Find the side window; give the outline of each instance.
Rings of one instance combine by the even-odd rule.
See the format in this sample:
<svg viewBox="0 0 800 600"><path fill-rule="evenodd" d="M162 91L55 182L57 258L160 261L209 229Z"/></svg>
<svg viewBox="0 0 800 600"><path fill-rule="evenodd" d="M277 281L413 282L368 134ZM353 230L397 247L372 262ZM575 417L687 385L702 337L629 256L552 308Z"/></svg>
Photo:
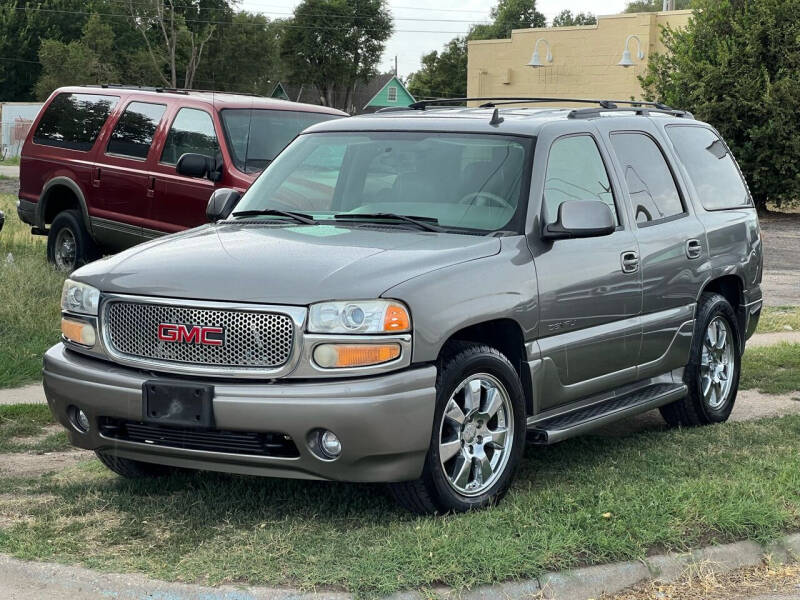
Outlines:
<svg viewBox="0 0 800 600"><path fill-rule="evenodd" d="M137 102L132 102L125 108L112 133L106 151L110 153L140 159L146 159L153 140L153 136L166 109L165 105Z"/></svg>
<svg viewBox="0 0 800 600"><path fill-rule="evenodd" d="M57 95L48 106L41 118L33 137L33 143L82 151L90 151L99 133L120 97L89 94L64 94Z"/></svg>
<svg viewBox="0 0 800 600"><path fill-rule="evenodd" d="M396 102L397 100L397 91L398 91L396 86L390 86L387 90L387 101L390 102Z"/></svg>
<svg viewBox="0 0 800 600"><path fill-rule="evenodd" d="M684 208L676 184L662 152L654 140L647 135L639 133L612 133L611 143L623 169L626 182L634 209L637 223L656 222L669 217L684 213Z"/></svg>
<svg viewBox="0 0 800 600"><path fill-rule="evenodd" d="M667 133L674 146L679 158L686 169L703 207L708 210L715 210L750 206L750 197L739 170L729 150L722 140L712 131L704 127L690 126L668 126Z"/></svg>
<svg viewBox="0 0 800 600"><path fill-rule="evenodd" d="M160 162L172 165L176 164L179 158L186 153L196 153L215 158L219 155L218 143L211 116L206 111L190 108L181 108L177 114L170 128L164 148L161 155Z"/></svg>
<svg viewBox="0 0 800 600"><path fill-rule="evenodd" d="M545 178L544 193L545 219L548 224L556 221L559 206L564 202L570 200L600 200L608 205L614 216L615 223L620 224L611 187L603 161L595 141L590 135L579 135L559 139L555 141L550 150Z"/></svg>

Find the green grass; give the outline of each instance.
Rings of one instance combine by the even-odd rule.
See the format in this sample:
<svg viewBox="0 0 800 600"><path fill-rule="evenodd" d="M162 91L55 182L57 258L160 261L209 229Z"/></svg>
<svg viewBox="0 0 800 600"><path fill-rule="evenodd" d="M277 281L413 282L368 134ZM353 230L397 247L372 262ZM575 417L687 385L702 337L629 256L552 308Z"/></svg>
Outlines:
<svg viewBox="0 0 800 600"><path fill-rule="evenodd" d="M185 474L152 481L128 481L115 477L93 460L39 479L0 478L0 551L25 559L54 560L108 570L142 572L159 578L216 584L224 582L342 588L367 598L442 583L460 588L540 574L546 570L644 557L649 549L677 550L747 538L764 542L800 527L800 416L687 430L659 430L622 437L582 437L551 447L528 449L517 479L506 499L496 508L465 515L418 519L395 506L377 486L238 477L207 473Z"/></svg>
<svg viewBox="0 0 800 600"><path fill-rule="evenodd" d="M18 166L20 163L20 156L13 156L15 157L11 157L4 160L0 160L0 166Z"/></svg>
<svg viewBox="0 0 800 600"><path fill-rule="evenodd" d="M24 405L0 406L0 452L6 453L25 452L49 452L68 449L70 446L65 431L52 432L48 433L47 427L55 423L47 405Z"/></svg>
<svg viewBox="0 0 800 600"><path fill-rule="evenodd" d="M47 348L58 341L60 322L60 291L65 276L52 268L46 261L46 238L30 235L30 227L22 223L16 214L15 197L9 194L0 194L0 209L6 214L6 223L0 235L0 388L17 386L40 379L42 355Z"/></svg>
<svg viewBox="0 0 800 600"><path fill-rule="evenodd" d="M800 331L800 307L796 306L786 306L782 307L763 307L756 333L767 333L787 331Z"/></svg>
<svg viewBox="0 0 800 600"><path fill-rule="evenodd" d="M774 346L753 348L747 349L743 357L742 372L740 388L745 389L756 389L769 394L782 394L792 392L800 392L800 344L790 344L785 342Z"/></svg>

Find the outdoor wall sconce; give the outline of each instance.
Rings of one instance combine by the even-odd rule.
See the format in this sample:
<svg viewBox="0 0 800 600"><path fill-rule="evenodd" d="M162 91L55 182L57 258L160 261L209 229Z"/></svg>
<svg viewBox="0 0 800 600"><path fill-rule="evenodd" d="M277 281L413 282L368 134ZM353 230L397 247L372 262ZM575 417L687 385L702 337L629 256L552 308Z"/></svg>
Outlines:
<svg viewBox="0 0 800 600"><path fill-rule="evenodd" d="M626 68L634 65L629 47L630 39L636 39L638 50L638 54L637 54L639 61L643 60L645 56L644 52L642 50L642 46L640 38L636 34L631 34L626 38L624 50L622 57L618 65Z"/></svg>
<svg viewBox="0 0 800 600"><path fill-rule="evenodd" d="M548 65L542 63L540 57L538 50L539 45L540 41L544 43L547 49L546 60L547 63L553 63L553 58L549 42L545 38L540 38L536 40L532 57L530 61L526 66L534 68L538 68L543 67Z"/></svg>

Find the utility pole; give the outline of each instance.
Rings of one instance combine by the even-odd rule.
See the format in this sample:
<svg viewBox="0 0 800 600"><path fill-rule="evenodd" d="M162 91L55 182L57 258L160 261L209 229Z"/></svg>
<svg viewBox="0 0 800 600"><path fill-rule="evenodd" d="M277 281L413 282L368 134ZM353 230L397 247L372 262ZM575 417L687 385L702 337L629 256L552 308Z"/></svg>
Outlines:
<svg viewBox="0 0 800 600"><path fill-rule="evenodd" d="M675 10L675 0L663 0L663 2L662 7L663 11L671 11Z"/></svg>
<svg viewBox="0 0 800 600"><path fill-rule="evenodd" d="M396 54L395 58L394 75L397 76L398 74L398 58Z"/></svg>

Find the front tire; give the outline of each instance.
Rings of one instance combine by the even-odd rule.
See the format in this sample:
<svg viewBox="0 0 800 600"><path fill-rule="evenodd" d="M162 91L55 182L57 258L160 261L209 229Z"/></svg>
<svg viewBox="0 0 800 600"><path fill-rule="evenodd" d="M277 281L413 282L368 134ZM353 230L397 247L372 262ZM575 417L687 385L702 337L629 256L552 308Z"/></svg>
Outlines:
<svg viewBox="0 0 800 600"><path fill-rule="evenodd" d="M48 234L47 251L48 261L61 271L70 273L79 267L98 258L100 254L98 248L84 224L81 212L77 210L66 210L57 214L52 223Z"/></svg>
<svg viewBox="0 0 800 600"><path fill-rule="evenodd" d="M437 402L430 444L421 478L414 481L391 484L390 489L396 500L406 508L418 514L464 512L483 507L500 500L508 490L524 451L526 427L524 394L518 374L508 359L496 349L479 344L462 344L448 353L439 366L437 381Z"/></svg>
<svg viewBox="0 0 800 600"><path fill-rule="evenodd" d="M728 300L715 292L702 295L698 306L689 362L684 371L684 380L688 388L688 395L677 402L661 407L660 412L667 423L672 426L697 426L725 422L729 417L734 406L738 388L741 366L740 338L735 314Z"/></svg>

